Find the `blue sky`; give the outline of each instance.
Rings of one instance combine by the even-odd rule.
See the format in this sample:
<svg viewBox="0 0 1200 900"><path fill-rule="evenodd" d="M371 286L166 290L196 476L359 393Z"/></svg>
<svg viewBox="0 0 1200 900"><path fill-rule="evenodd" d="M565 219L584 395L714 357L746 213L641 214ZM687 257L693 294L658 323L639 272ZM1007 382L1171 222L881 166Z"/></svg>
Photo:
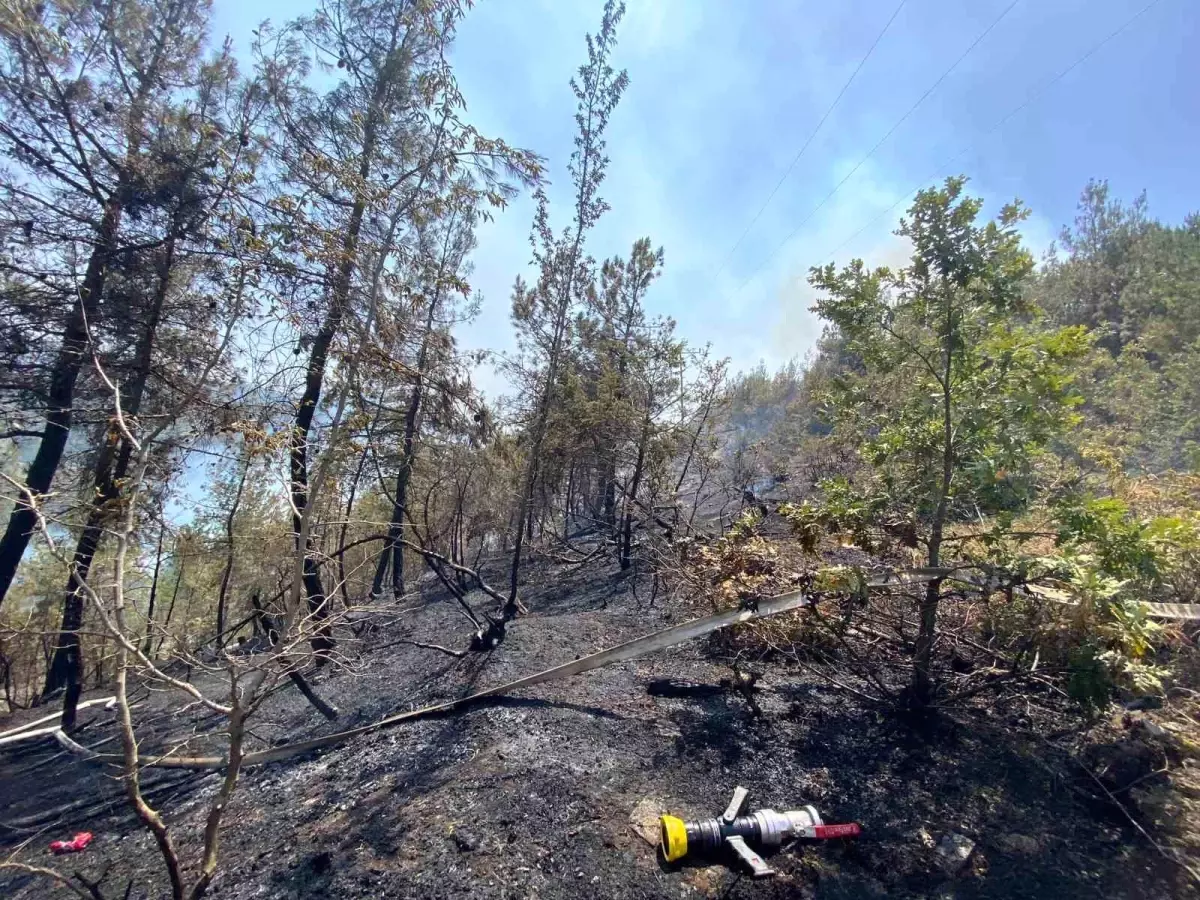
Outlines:
<svg viewBox="0 0 1200 900"><path fill-rule="evenodd" d="M1034 210L1026 238L1040 253L1072 214L1087 178L1108 178L1116 195L1127 199L1146 188L1152 213L1171 222L1200 207L1197 149L1200 145L1200 4L1193 0L1158 0L1126 30L1049 88L1043 86L1148 4L1149 0L1018 0L926 0L907 0L861 71L740 245L732 249L898 5L898 0L744 0L629 0L614 63L629 70L631 84L608 132L610 168L602 193L612 206L588 245L597 258L625 252L643 234L665 247L666 267L648 302L679 322L680 334L747 369L762 360L772 367L809 351L820 331L805 278L810 265L860 256L875 265L900 261L904 247L890 234L901 210L880 215L924 182L962 172L991 208L1017 196ZM567 160L571 147L574 99L566 82L585 56L584 34L598 25L601 3L569 0L482 0L463 21L453 57L472 120L481 130L548 156L555 227L566 225ZM480 231L472 283L485 296L481 316L460 337L469 347L512 349L508 290L527 265L532 204L524 197ZM242 50L263 17L279 21L305 10L304 3L215 1L215 37L228 33ZM815 208L939 77L1004 12L992 31L820 209ZM481 370L476 379L492 396L504 387L494 374Z"/></svg>

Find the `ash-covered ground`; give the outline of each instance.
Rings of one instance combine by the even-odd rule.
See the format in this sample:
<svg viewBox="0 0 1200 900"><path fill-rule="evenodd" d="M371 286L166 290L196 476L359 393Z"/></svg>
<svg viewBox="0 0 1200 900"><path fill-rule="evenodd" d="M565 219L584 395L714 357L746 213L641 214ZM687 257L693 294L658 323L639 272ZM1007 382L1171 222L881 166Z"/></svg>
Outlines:
<svg viewBox="0 0 1200 900"><path fill-rule="evenodd" d="M716 897L771 898L1155 898L1187 895L1181 872L1166 861L1113 805L1088 790L1089 777L1061 757L1024 710L985 705L950 713L930 726L901 722L803 671L780 665L759 665L758 718L739 694L719 689L731 669L703 642L543 686L451 716L413 722L309 756L247 770L224 821L220 871L208 896L225 900L260 898L649 898ZM531 566L523 595L531 611L511 624L498 650L457 660L412 646L384 646L400 637L465 646L461 617L433 585L409 625L375 633L362 651L361 674L330 672L314 677L314 688L342 710L338 722L327 722L291 687L274 694L252 728L257 746L307 738L514 679L677 622L694 613L639 602L615 567ZM19 858L104 878L105 896L147 898L170 896L155 845L127 807L113 774L74 760L48 741L0 750L0 838L6 854L27 840ZM750 789L754 805L786 809L814 803L828 822L859 821L862 838L796 847L770 859L779 876L757 883L720 865L666 866L637 827L663 809L685 816L720 814L737 784ZM145 775L151 801L163 812L192 872L197 862L204 818L218 776L160 771ZM165 698L152 694L137 708L159 745L215 723L192 709L164 717ZM70 895L42 878L0 873L0 896L17 900ZM50 858L46 845L82 829L97 835L85 853ZM79 741L115 751L111 725L94 710ZM671 698L649 694L647 686L663 677L711 686ZM964 863L938 850L965 839L974 846ZM37 820L64 804L76 804L46 823Z"/></svg>

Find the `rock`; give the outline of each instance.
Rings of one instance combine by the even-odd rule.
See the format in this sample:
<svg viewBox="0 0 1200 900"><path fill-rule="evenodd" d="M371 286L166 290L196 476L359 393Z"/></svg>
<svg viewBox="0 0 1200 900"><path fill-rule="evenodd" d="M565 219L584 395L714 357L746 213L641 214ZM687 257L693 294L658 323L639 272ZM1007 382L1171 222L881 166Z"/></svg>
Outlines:
<svg viewBox="0 0 1200 900"><path fill-rule="evenodd" d="M1148 718L1142 718L1139 723L1142 729L1152 737L1161 740L1169 740L1171 736L1165 728L1156 722Z"/></svg>
<svg viewBox="0 0 1200 900"><path fill-rule="evenodd" d="M729 870L722 866L715 865L686 870L682 880L702 897L719 897L724 891L727 875Z"/></svg>
<svg viewBox="0 0 1200 900"><path fill-rule="evenodd" d="M1155 695L1147 695L1132 699L1121 705L1127 710L1140 710L1161 709L1163 706L1163 697Z"/></svg>
<svg viewBox="0 0 1200 900"><path fill-rule="evenodd" d="M917 837L919 842L927 849L933 849L936 845L936 841L927 829L921 826L917 831Z"/></svg>
<svg viewBox="0 0 1200 900"><path fill-rule="evenodd" d="M478 839L468 832L456 828L452 835L454 841L460 852L474 852L478 847Z"/></svg>
<svg viewBox="0 0 1200 900"><path fill-rule="evenodd" d="M657 847L660 842L660 816L666 811L660 801L649 798L643 798L634 808L629 817L630 826L636 834L652 847Z"/></svg>
<svg viewBox="0 0 1200 900"><path fill-rule="evenodd" d="M1034 855L1041 852L1041 843L1034 837L1017 833L999 835L995 840L996 845L1006 853L1021 855Z"/></svg>
<svg viewBox="0 0 1200 900"><path fill-rule="evenodd" d="M939 864L946 873L952 875L959 873L964 867L970 858L975 846L974 842L965 836L958 833L947 833L937 844L937 852L939 859Z"/></svg>

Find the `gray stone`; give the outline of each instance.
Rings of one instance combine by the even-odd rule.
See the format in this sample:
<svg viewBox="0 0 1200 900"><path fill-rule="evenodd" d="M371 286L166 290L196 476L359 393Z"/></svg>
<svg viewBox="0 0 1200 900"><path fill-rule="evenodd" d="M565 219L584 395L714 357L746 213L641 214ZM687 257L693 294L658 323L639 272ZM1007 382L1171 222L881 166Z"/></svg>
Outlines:
<svg viewBox="0 0 1200 900"><path fill-rule="evenodd" d="M975 843L965 836L958 833L948 833L941 838L936 848L940 864L944 871L951 875L959 873L967 863L975 847Z"/></svg>

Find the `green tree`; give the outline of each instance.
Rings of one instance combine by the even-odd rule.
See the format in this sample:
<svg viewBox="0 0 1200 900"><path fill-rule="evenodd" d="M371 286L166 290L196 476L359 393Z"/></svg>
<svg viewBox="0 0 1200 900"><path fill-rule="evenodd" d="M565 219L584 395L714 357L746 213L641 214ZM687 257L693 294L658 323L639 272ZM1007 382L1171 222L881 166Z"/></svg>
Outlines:
<svg viewBox="0 0 1200 900"><path fill-rule="evenodd" d="M1074 225L1064 229L1044 268L1036 291L1052 323L1084 325L1098 332L1098 348L1089 361L1085 377L1088 426L1079 443L1106 447L1122 456L1127 467L1152 470L1200 466L1200 219L1195 214L1176 227L1151 219L1144 194L1128 205L1110 197L1106 182L1090 182L1083 191Z"/></svg>
<svg viewBox="0 0 1200 900"><path fill-rule="evenodd" d="M594 261L585 251L585 237L609 207L598 192L608 164L603 136L609 119L629 82L626 71L615 72L608 61L616 42L616 28L624 13L624 5L607 0L598 36L587 38L588 62L570 82L578 102L576 117L578 132L569 167L574 189L573 222L559 235L555 235L550 223L547 197L540 190L533 230L534 260L539 268L538 281L529 287L519 278L514 288L512 314L524 360L522 386L533 401L526 413L527 453L517 512L506 617L514 615L524 540L532 535L535 496L538 489L548 425L553 413L561 407L564 360L571 343L572 318L585 291L594 283Z"/></svg>
<svg viewBox="0 0 1200 900"><path fill-rule="evenodd" d="M995 220L979 223L982 201L964 195L965 178L957 177L919 193L897 232L914 246L909 266L897 270L867 269L860 259L839 271L830 265L812 270L810 282L824 294L814 309L833 324L862 363L862 371L841 374L834 395L835 429L848 430L860 438L865 471L855 484L826 492L828 506L853 504L878 520L915 533L929 567L941 567L947 524L992 513L1014 514L1028 507L1037 491L1037 462L1057 434L1072 422L1078 398L1072 388L1071 365L1089 346L1085 329L1078 326L1046 331L1028 322L1034 311L1024 287L1033 270L1033 257L1023 248L1017 226L1027 213L1019 203L1006 205ZM920 709L933 699L932 659L942 580L933 580L921 599L909 703Z"/></svg>
<svg viewBox="0 0 1200 900"><path fill-rule="evenodd" d="M447 57L464 5L456 0L384 2L377 0L324 0L313 14L258 42L259 71L272 97L274 127L270 140L282 189L272 202L272 231L281 241L277 272L305 329L297 349L309 349L303 388L292 424L289 464L296 552L302 559L302 583L311 616L322 622L329 611L319 556L305 527L318 502L311 483L313 429L325 395L327 375L336 362L338 345L365 301L372 308L380 298L369 285L372 267L379 272L403 241L422 222L442 214L446 198L444 186L469 173L474 200L501 207L514 192L513 182L531 186L541 175L537 157L480 134L460 117L464 104ZM333 87L323 93L310 81L311 53L327 73L340 72ZM334 643L329 628L321 627L312 640L325 660Z"/></svg>
<svg viewBox="0 0 1200 900"><path fill-rule="evenodd" d="M165 169L172 168L178 183L183 165L166 166L156 140L177 108L178 97L215 73L204 71L200 55L209 8L207 0L118 0L110 3L18 3L6 5L0 37L0 157L6 166L0 177L0 206L6 219L19 224L20 248L2 265L13 273L0 296L4 336L0 340L3 369L19 374L14 383L26 411L44 420L41 432L22 427L20 437L37 438L37 448L29 462L20 493L0 543L0 602L8 591L36 525L35 507L49 491L62 463L78 405L77 388L109 304L101 305L111 275L125 255L153 250L186 229L182 219L168 235L159 227L140 228L135 223L149 209L172 202Z"/></svg>

